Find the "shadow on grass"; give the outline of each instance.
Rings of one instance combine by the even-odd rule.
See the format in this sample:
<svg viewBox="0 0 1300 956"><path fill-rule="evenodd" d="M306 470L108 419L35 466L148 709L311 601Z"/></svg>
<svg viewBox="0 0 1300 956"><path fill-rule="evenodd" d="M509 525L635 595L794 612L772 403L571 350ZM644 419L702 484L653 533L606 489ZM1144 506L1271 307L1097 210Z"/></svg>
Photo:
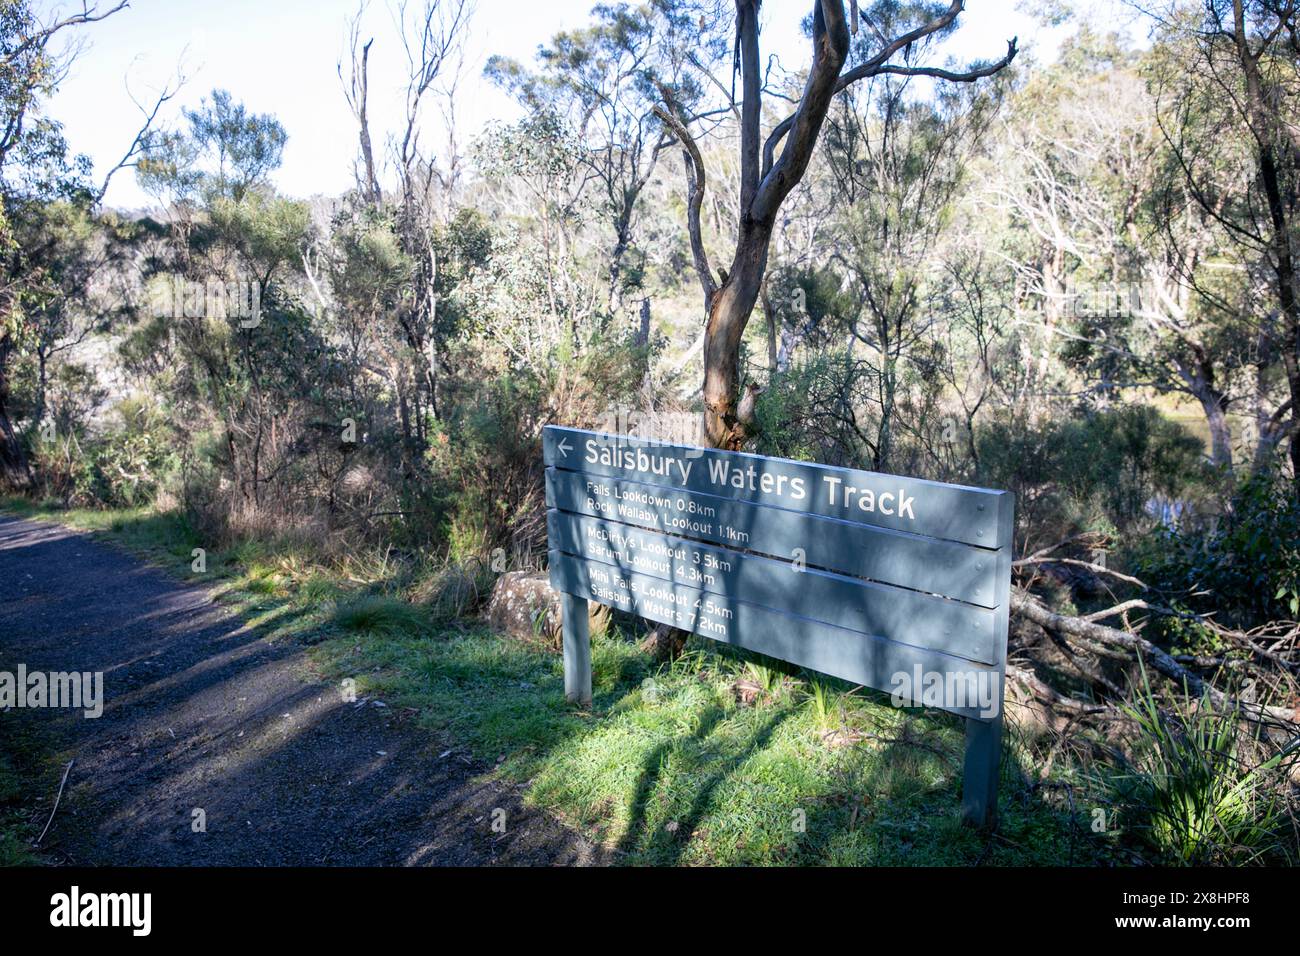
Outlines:
<svg viewBox="0 0 1300 956"><path fill-rule="evenodd" d="M693 789L686 812L680 815L673 831L649 827L647 809L650 801L657 791L659 776L670 753L680 745L681 740L671 740L656 747L644 758L640 779L630 808L631 822L618 846L620 852L647 854L658 863L673 865L679 863L692 837L706 817L718 787L730 779L747 760L766 749L776 729L791 715L782 711L767 718L758 732L737 752L712 762L709 770ZM693 735L696 742L704 742L726 715L724 708L713 706L705 713Z"/></svg>

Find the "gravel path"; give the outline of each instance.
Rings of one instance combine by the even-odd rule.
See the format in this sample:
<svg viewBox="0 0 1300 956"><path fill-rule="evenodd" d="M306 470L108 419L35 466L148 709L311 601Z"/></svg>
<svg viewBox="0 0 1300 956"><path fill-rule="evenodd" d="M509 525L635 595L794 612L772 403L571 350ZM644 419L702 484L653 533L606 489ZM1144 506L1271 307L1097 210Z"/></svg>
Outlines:
<svg viewBox="0 0 1300 956"><path fill-rule="evenodd" d="M512 788L482 779L482 772L446 739L433 739L391 709L346 703L338 688L312 679L302 644L267 641L202 588L182 584L120 551L65 528L0 516L0 671L103 671L105 707L102 718L85 720L80 711L24 709L0 713L0 733L7 721L27 721L60 760L74 759L66 791L43 848L51 862L90 865L410 865L583 864L603 862L601 851L545 813L524 807ZM34 781L48 813L62 768L48 780ZM505 810L505 834L492 832L493 811ZM206 816L206 832L193 832L196 808Z"/></svg>

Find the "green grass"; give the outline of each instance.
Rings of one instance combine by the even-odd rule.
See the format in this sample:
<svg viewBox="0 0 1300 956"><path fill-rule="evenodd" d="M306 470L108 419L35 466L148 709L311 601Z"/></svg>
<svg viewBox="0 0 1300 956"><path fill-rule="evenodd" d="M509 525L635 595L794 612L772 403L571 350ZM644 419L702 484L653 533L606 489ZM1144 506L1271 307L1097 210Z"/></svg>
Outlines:
<svg viewBox="0 0 1300 956"><path fill-rule="evenodd" d="M123 546L154 558L184 559L187 566L191 558L191 550L201 543L184 517L177 512L158 512L145 508L106 510L92 509L62 509L51 503L38 503L20 496L0 497L0 510L23 517L52 520L79 530L106 533Z"/></svg>
<svg viewBox="0 0 1300 956"><path fill-rule="evenodd" d="M1004 774L1003 817L998 836L992 839L962 827L957 817L963 729L953 717L896 710L875 694L868 700L833 681L820 680L827 712L809 703L813 685L786 675L768 682L807 688L743 705L734 691L735 683L770 665L695 643L686 659L662 669L618 633L593 640L593 706L588 713L564 703L561 661L552 653L476 628L468 633L433 637L418 631L338 636L316 647L317 660L330 679L356 679L358 692L379 697L391 706L417 708L427 728L445 732L505 777L526 783L530 800L548 808L620 851L619 860L631 864L833 864L837 865L1050 864L1109 862L1119 847L1037 793L1027 797L1013 766Z"/></svg>
<svg viewBox="0 0 1300 956"><path fill-rule="evenodd" d="M27 715L0 714L0 851L0 867L35 865L41 862L31 845L39 835L61 777L63 755L51 755L58 748Z"/></svg>
<svg viewBox="0 0 1300 956"><path fill-rule="evenodd" d="M344 630L374 635L400 635L407 634L420 635L427 632L430 622L426 615L410 603L398 598L380 595L365 595L338 606L333 619L335 624Z"/></svg>
<svg viewBox="0 0 1300 956"><path fill-rule="evenodd" d="M38 832L30 819L25 807L24 776L14 766L14 759L11 753L13 742L8 740L0 754L0 866L28 865L37 861L30 847Z"/></svg>

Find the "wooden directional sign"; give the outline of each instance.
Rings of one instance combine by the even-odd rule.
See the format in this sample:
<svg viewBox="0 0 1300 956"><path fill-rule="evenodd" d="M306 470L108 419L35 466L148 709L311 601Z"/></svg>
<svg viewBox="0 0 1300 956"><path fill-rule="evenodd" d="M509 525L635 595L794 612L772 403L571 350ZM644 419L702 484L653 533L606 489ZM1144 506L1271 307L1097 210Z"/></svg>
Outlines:
<svg viewBox="0 0 1300 956"><path fill-rule="evenodd" d="M1013 501L1009 493L746 454L667 444L553 426L544 430L551 582L564 596L566 694L589 703L591 690L585 601L596 601L669 625L893 694L896 701L939 707L968 718L963 814L971 823L989 824L995 812L1009 598Z"/></svg>

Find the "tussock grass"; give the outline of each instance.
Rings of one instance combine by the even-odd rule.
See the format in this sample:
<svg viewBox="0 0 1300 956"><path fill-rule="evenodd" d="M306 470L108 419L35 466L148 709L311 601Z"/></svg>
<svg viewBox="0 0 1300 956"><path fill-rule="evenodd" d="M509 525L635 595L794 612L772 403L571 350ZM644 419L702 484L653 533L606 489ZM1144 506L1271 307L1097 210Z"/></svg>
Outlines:
<svg viewBox="0 0 1300 956"><path fill-rule="evenodd" d="M1142 834L1159 850L1179 863L1231 865L1278 858L1283 852L1286 809L1278 784L1300 754L1300 738L1265 759L1248 751L1259 748L1258 738L1243 738L1242 727L1234 714L1218 712L1207 700L1177 700L1171 710L1160 706L1144 668L1141 683L1124 709L1141 732L1131 772L1117 777L1117 791Z"/></svg>
<svg viewBox="0 0 1300 956"><path fill-rule="evenodd" d="M429 616L407 602L395 597L375 595L365 595L339 605L334 614L334 623L346 631L370 634L427 636L430 626Z"/></svg>
<svg viewBox="0 0 1300 956"><path fill-rule="evenodd" d="M318 607L338 600L343 593L336 581L325 572L313 569L295 578L296 588L294 598L298 604L308 607Z"/></svg>
<svg viewBox="0 0 1300 956"><path fill-rule="evenodd" d="M435 620L446 621L470 615L485 604L490 596L495 577L486 562L471 560L442 563L417 575L407 594L413 602L426 608Z"/></svg>
<svg viewBox="0 0 1300 956"><path fill-rule="evenodd" d="M259 596L266 596L275 595L281 592L283 585L283 579L275 567L255 561L250 567L248 571L238 582L237 586L248 593Z"/></svg>

